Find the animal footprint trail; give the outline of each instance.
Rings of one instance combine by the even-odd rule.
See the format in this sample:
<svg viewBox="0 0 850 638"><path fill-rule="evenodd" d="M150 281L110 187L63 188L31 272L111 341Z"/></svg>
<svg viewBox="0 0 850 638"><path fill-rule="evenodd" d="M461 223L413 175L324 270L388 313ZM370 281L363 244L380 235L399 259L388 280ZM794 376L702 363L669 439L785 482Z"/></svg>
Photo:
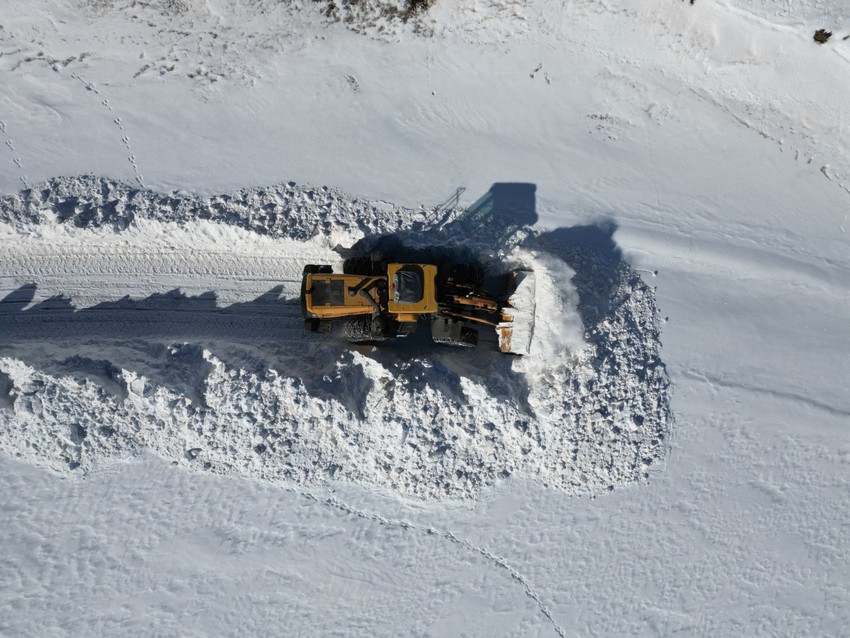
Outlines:
<svg viewBox="0 0 850 638"><path fill-rule="evenodd" d="M12 140L7 133L7 126L5 120L0 120L0 133L5 138L4 143L6 147L8 147L12 154L12 162L19 170L23 170L23 163ZM24 174L20 174L19 179L24 187L25 188L29 188L28 177Z"/></svg>
<svg viewBox="0 0 850 638"><path fill-rule="evenodd" d="M346 75L345 77L346 81L353 92L358 93L360 92L361 88L359 83L355 76L351 75Z"/></svg>
<svg viewBox="0 0 850 638"><path fill-rule="evenodd" d="M143 177L140 172L137 162L130 143L129 135L123 134L121 138L122 142L129 154L128 156L128 160L133 167L136 180L140 186L144 187ZM120 117L115 117L113 122L122 133L125 133L123 125ZM104 100L104 103L111 112L112 108L108 104L108 100Z"/></svg>
<svg viewBox="0 0 850 638"><path fill-rule="evenodd" d="M539 63L535 68L529 75L532 80L536 78L539 73L543 70L543 63ZM543 76L544 80L547 85L551 85L551 77L547 71L543 71Z"/></svg>
<svg viewBox="0 0 850 638"><path fill-rule="evenodd" d="M356 508L342 501L332 494L323 500L310 492L296 490L292 490L311 500L335 508L349 515L387 527L398 527L407 531L423 534L439 538L454 544L470 552L478 554L498 568L507 572L512 579L522 587L526 595L534 601L541 613L551 625L560 638L565 638L566 634L564 629L557 621L538 593L531 585L527 578L516 569L505 559L487 549L458 536L451 531L422 526L402 520L391 520L377 514L367 512Z"/></svg>
<svg viewBox="0 0 850 638"><path fill-rule="evenodd" d="M76 73L71 73L71 77L78 80L84 85L87 90L99 95L99 92L92 83L88 82L82 78Z"/></svg>
<svg viewBox="0 0 850 638"><path fill-rule="evenodd" d="M136 181L141 187L145 187L144 179L139 167L128 136L125 132L124 126L120 117L116 115L112 121L122 135L120 139L128 154L127 158L133 169L134 176ZM100 96L101 94L93 84L85 80L76 73L71 73L72 77L83 83L87 90L92 92L96 95ZM101 101L101 105L111 113L115 113L108 99L104 97Z"/></svg>

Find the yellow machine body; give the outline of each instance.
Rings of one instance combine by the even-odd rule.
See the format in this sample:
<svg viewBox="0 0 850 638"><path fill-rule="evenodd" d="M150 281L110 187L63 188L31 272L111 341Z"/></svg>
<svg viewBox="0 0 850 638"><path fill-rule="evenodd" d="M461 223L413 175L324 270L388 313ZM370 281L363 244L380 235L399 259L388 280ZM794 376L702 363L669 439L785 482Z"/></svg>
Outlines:
<svg viewBox="0 0 850 638"><path fill-rule="evenodd" d="M387 275L369 276L342 274L313 273L306 276L305 289L305 308L312 316L321 319L333 319L357 315L368 315L379 311L391 315L395 321L417 321L420 316L433 314L438 310L435 281L437 270L435 265L394 263L387 266ZM405 279L419 282L421 295L410 296L410 289L402 290Z"/></svg>
<svg viewBox="0 0 850 638"><path fill-rule="evenodd" d="M474 266L454 265L441 270L434 264L384 262L372 261L356 261L345 274L334 274L330 265L306 265L302 282L301 302L305 328L313 332L331 332L333 320L341 319L346 336L353 343L373 343L384 339L412 334L423 317L429 319L432 340L436 343L458 346L475 346L482 335L494 330L500 352L528 355L532 344L536 300L534 272L524 270L513 271L502 276L502 284L489 289L482 287L484 276Z"/></svg>

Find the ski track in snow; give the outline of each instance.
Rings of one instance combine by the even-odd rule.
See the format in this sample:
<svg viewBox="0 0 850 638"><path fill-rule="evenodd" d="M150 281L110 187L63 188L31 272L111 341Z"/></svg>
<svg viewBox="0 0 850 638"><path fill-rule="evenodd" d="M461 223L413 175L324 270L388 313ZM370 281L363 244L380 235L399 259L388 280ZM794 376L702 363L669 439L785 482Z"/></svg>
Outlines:
<svg viewBox="0 0 850 638"><path fill-rule="evenodd" d="M659 357L658 318L652 291L622 259L608 229L594 225L539 234L492 209L416 211L351 200L333 190L285 185L208 198L143 191L110 181L89 177L54 180L0 201L0 213L10 249L0 260L0 281L5 291L0 314L0 370L5 376L2 449L15 456L62 471L87 472L98 464L148 449L171 462L204 471L307 483L338 479L381 486L418 498L467 498L513 473L574 493L613 488L617 484L648 479L647 468L664 457L670 421L665 368ZM470 353L436 348L417 336L383 348L350 348L335 334L328 337L304 333L297 302L304 263L340 263L347 251L336 244L385 245L387 237L415 249L437 245L449 254L468 254L491 266L531 265L538 272L536 355L519 360L482 348Z"/></svg>

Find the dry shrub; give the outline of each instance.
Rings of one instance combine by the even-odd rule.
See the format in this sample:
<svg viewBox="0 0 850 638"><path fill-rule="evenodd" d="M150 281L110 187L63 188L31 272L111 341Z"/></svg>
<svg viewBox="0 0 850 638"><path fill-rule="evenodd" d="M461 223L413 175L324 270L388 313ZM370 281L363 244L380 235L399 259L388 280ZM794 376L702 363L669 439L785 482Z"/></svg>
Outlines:
<svg viewBox="0 0 850 638"><path fill-rule="evenodd" d="M824 29L818 29L814 35L814 40L821 44L826 43L833 34L832 32L827 31Z"/></svg>

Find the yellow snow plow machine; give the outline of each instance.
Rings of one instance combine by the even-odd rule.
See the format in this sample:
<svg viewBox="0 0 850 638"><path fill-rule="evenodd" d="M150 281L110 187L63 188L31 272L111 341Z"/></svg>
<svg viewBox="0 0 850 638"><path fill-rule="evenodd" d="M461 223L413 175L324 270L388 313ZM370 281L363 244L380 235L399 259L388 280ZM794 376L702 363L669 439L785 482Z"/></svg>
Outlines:
<svg viewBox="0 0 850 638"><path fill-rule="evenodd" d="M413 334L422 320L429 320L432 340L441 344L470 347L478 344L480 335L487 334L494 338L484 340L497 341L500 352L524 355L529 354L534 325L535 305L535 281L533 272L525 270L512 271L484 285L484 275L480 268L470 265L437 266L433 264L388 262L375 255L374 257L346 260L342 274L335 274L329 265L308 265L304 269L301 293L301 304L305 328L312 332L331 332L334 320L342 320L346 338L355 343L372 343Z"/></svg>

